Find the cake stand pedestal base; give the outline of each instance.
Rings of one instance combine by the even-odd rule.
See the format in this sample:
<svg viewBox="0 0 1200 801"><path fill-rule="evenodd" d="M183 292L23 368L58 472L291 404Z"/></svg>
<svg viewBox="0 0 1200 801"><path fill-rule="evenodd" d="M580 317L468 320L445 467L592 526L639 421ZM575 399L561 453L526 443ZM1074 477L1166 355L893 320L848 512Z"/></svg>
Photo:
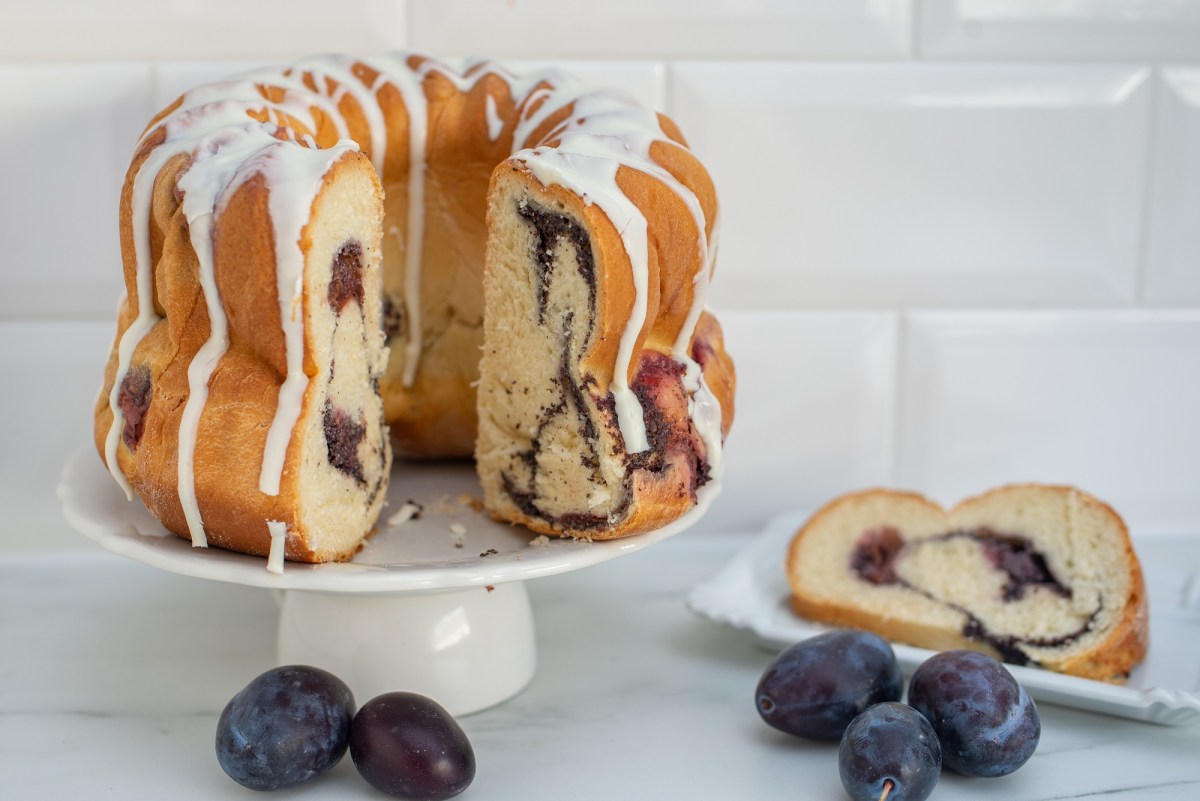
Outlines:
<svg viewBox="0 0 1200 801"><path fill-rule="evenodd" d="M536 645L533 618L524 582L514 581L487 587L413 593L370 594L283 590L277 645L278 664L306 664L328 670L347 683L359 705L382 693L397 691L416 692L434 699L456 717L496 705L519 693L531 680L536 668Z"/></svg>

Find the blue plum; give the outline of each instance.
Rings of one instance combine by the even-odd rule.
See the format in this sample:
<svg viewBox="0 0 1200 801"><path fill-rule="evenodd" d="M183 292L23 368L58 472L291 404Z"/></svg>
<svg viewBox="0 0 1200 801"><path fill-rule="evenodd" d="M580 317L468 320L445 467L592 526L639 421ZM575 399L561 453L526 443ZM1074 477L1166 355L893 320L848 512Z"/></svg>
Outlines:
<svg viewBox="0 0 1200 801"><path fill-rule="evenodd" d="M797 736L822 740L838 740L852 720L863 711L876 703L899 700L903 687L901 671L889 644L877 635L857 630L839 630L822 634L800 642L784 650L772 661L763 674L756 689L756 706L763 720L773 727Z"/></svg>
<svg viewBox="0 0 1200 801"><path fill-rule="evenodd" d="M914 673L910 681L908 702L930 721L939 738L945 764L957 772L970 776L995 777L1010 774L1025 764L1035 751L1040 738L1040 720L1035 703L1004 666L989 656L974 651L959 650L940 653L923 662Z"/></svg>
<svg viewBox="0 0 1200 801"><path fill-rule="evenodd" d="M839 772L843 786L854 801L877 801L886 795L887 801L923 801L930 795L938 780L941 766L941 752L936 734L926 719L909 706L894 702L886 702L872 706L853 720L844 733L839 748Z"/></svg>
<svg viewBox="0 0 1200 801"><path fill-rule="evenodd" d="M355 705L353 694L341 680L324 670L307 666L285 666L272 669L258 676L230 700L219 718L215 743L217 759L223 770L238 783L255 790L275 790L303 783L332 768L343 757L348 745L349 731Z"/></svg>

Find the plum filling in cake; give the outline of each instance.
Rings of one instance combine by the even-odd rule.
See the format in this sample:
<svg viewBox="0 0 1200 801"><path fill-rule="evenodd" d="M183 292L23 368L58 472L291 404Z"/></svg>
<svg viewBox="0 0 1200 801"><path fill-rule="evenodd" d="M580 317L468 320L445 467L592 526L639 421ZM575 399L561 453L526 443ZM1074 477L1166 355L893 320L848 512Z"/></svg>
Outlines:
<svg viewBox="0 0 1200 801"><path fill-rule="evenodd" d="M894 562L897 555L904 546L904 542L897 530L890 526L881 526L866 531L861 535L851 556L851 569L862 579L873 584L894 584L898 581L894 568Z"/></svg>
<svg viewBox="0 0 1200 801"><path fill-rule="evenodd" d="M991 646L1007 661L1016 664L1035 663L1021 647L1058 648L1072 644L1090 630L1100 610L1099 606L1083 616L1071 606L1072 590L1056 577L1045 556L1029 538L984 528L952 531L907 542L893 526L880 526L862 531L850 555L850 569L860 580L878 586L890 585L912 591L964 615L963 635ZM1059 633L1031 636L1000 633L984 619L1006 620L1005 608L1023 603L1033 604L1046 618L1058 621ZM938 548L957 555L958 571L949 571L935 559Z"/></svg>
<svg viewBox="0 0 1200 801"><path fill-rule="evenodd" d="M331 266L331 278L328 291L328 302L335 312L340 314L348 303L353 301L361 307L364 299L363 270L362 260L363 252L361 243L351 240L342 245L335 254Z"/></svg>
<svg viewBox="0 0 1200 801"><path fill-rule="evenodd" d="M124 419L122 431L122 440L130 450L135 450L140 442L144 429L144 419L151 401L151 376L148 367L141 366L129 370L121 383L118 395L118 403Z"/></svg>
<svg viewBox="0 0 1200 801"><path fill-rule="evenodd" d="M629 486L634 470L660 472L672 465L686 464L688 472L686 491L694 498L695 491L709 480L709 465L696 448L696 441L686 421L672 420L662 408L684 408L683 367L668 356L649 351L643 355L638 374L631 386L642 405L650 448L645 451L627 456L628 471L625 476L623 502L611 514L617 517L625 513L628 504ZM585 388L570 380L570 372L564 363L559 372L559 383L564 389L561 401L543 411L543 426L559 415L571 413L577 417L581 441L589 443L580 456L582 466L592 472L595 481L600 482L599 457L591 443L596 442L596 428L589 415L581 412L585 409ZM609 523L608 516L583 512L548 514L539 507L534 492L521 490L509 472L502 474L504 490L524 514L549 520L567 528L581 530L595 529ZM536 486L542 439L539 433L534 436L529 449L519 454L519 459L532 476L528 486ZM595 405L611 410L611 395L606 405L601 399ZM679 396L669 401L667 395Z"/></svg>
<svg viewBox="0 0 1200 801"><path fill-rule="evenodd" d="M365 424L353 418L345 410L326 405L323 411L323 427L330 464L362 485L366 484L363 466L358 450L366 434Z"/></svg>
<svg viewBox="0 0 1200 801"><path fill-rule="evenodd" d="M979 619L959 608L958 610L968 615L968 620L961 631L967 638L988 644L1000 654L1003 661L1018 665L1038 665L1037 661L1029 657L1021 646L1027 646L1041 648L1060 648L1073 644L1088 632L1101 611L1098 607L1078 630L1054 637L1019 637L1012 635L1000 635L989 630Z"/></svg>
<svg viewBox="0 0 1200 801"><path fill-rule="evenodd" d="M715 351L711 343L701 333L697 332L692 344L691 357L702 369L708 364L709 360L715 356Z"/></svg>
<svg viewBox="0 0 1200 801"><path fill-rule="evenodd" d="M594 310L595 302L595 276L594 257L587 232L567 216L556 213L527 202L517 204L517 213L533 226L538 239L535 249L539 324L544 322L550 294L550 284L556 261L555 252L559 238L565 238L575 249L578 272L587 284L589 291L589 309Z"/></svg>
<svg viewBox="0 0 1200 801"><path fill-rule="evenodd" d="M687 419L672 419L662 410L671 408L686 409L687 395L683 385L684 367L669 356L653 352L643 354L638 373L631 387L642 406L650 449L629 457L630 467L658 472L677 461L671 456L681 456L690 468L689 488L692 494L709 480L708 462L697 452L695 438Z"/></svg>
<svg viewBox="0 0 1200 801"><path fill-rule="evenodd" d="M1048 567L1045 556L1034 548L1033 543L1023 537L995 533L986 528L973 532L954 532L944 536L964 536L978 540L985 554L994 567L1006 574L1008 580L1004 588L1004 601L1019 601L1030 587L1043 587L1065 598L1071 598L1071 591L1055 578Z"/></svg>
<svg viewBox="0 0 1200 801"><path fill-rule="evenodd" d="M378 494L385 486L385 482L387 481L390 464L389 453L385 448L381 447L377 450L378 460L378 470L368 503L373 503ZM389 433L386 425L381 422L379 428L379 442L384 444L388 439Z"/></svg>
<svg viewBox="0 0 1200 801"><path fill-rule="evenodd" d="M637 499L650 496L663 505L684 510L697 502L697 489L709 480L707 445L692 420L696 376L688 372L688 361L663 352L659 340L621 358L618 368L629 383L605 374L607 361L629 345L622 333L634 330L618 308L626 301L603 295L604 271L633 271L636 284L638 266L610 256L603 234L552 198L543 198L514 182L490 205L491 248L486 268L493 281L486 286L485 345L479 381L480 417L477 461L488 502L539 533L605 538L624 525L650 528L662 519L638 514ZM645 440L627 444L626 436L640 437L644 425Z"/></svg>
<svg viewBox="0 0 1200 801"><path fill-rule="evenodd" d="M542 408L537 428L530 441L530 447L516 455L523 470L528 475L526 486L537 487L540 468L540 456L543 446L543 431L547 434L563 422L574 425L583 447L579 458L580 466L590 473L589 480L596 482L602 481L599 471L599 456L594 448L598 440L596 427L587 411L585 390L573 380L568 360L571 348L564 345L554 382L559 393L556 402ZM550 514L539 508L535 492L519 490L515 478L508 471L501 476L505 491L524 514L556 522L565 527L577 529L590 529L605 525L608 516L577 512ZM567 313L565 323L566 330L570 330L573 314Z"/></svg>
<svg viewBox="0 0 1200 801"><path fill-rule="evenodd" d="M606 485L600 467L601 434L595 418L605 419L604 403L592 377L577 374L575 366L588 345L594 323L596 295L594 256L587 231L570 217L522 199L511 206L533 234L528 264L532 296L526 295L531 320L535 318L540 346L554 356L553 367L539 376L503 388L507 396L517 392L530 397L529 410L537 412L528 435L528 446L513 453L507 469L500 473L501 489L522 513L569 529L590 530L608 525L611 516L623 516L629 500L623 497L603 512L571 507L567 494L589 497ZM544 487L566 481L580 490L546 493ZM563 456L567 451L578 451L570 460Z"/></svg>

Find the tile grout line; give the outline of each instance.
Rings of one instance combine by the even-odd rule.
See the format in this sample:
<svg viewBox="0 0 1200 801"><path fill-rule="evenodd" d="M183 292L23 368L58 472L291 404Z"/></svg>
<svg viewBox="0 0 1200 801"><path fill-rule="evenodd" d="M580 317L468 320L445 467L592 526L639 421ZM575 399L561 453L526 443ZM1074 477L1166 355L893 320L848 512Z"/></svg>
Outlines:
<svg viewBox="0 0 1200 801"><path fill-rule="evenodd" d="M403 11L396 19L403 24L402 35L397 37L399 41L396 50L413 50L413 46L412 42L413 38L412 33L414 27L413 20L415 3L404 0Z"/></svg>
<svg viewBox="0 0 1200 801"><path fill-rule="evenodd" d="M891 449L888 482L890 486L896 487L900 479L902 444L901 423L905 416L906 394L904 387L904 378L906 374L905 353L908 336L909 310L905 308L894 309L894 318L892 322L894 334L894 348L892 364L893 373L892 377L893 395L889 410L890 416Z"/></svg>
<svg viewBox="0 0 1200 801"><path fill-rule="evenodd" d="M662 106L661 111L673 120L676 119L677 110L675 106L675 98L676 68L679 62L675 58L654 62L662 68L658 82L659 100Z"/></svg>
<svg viewBox="0 0 1200 801"><path fill-rule="evenodd" d="M148 62L148 74L146 104L148 108L147 122L158 112L156 101L161 85L161 60L152 60Z"/></svg>
<svg viewBox="0 0 1200 801"><path fill-rule="evenodd" d="M1135 261L1132 306L1144 308L1147 304L1147 291L1150 251L1150 230L1154 213L1153 195L1155 187L1155 176L1157 144L1156 140L1159 133L1159 113L1166 88L1162 65L1151 65L1147 66L1150 71L1150 95L1147 105L1146 135L1141 157L1144 172L1141 189L1140 227Z"/></svg>
<svg viewBox="0 0 1200 801"><path fill-rule="evenodd" d="M910 6L909 23L910 27L909 44L910 50L907 61L912 62L922 62L926 60L920 44L920 25L923 15L923 7L926 0L910 0Z"/></svg>

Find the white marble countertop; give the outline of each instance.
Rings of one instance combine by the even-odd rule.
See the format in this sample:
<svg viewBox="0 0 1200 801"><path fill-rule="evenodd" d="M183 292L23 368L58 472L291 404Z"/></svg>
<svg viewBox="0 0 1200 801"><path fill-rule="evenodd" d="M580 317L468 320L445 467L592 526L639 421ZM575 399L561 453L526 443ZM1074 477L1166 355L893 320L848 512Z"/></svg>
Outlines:
<svg viewBox="0 0 1200 801"><path fill-rule="evenodd" d="M755 683L771 656L738 631L695 617L683 604L688 590L714 573L747 541L745 536L697 530L619 560L529 584L539 635L539 671L526 691L500 706L461 719L478 757L477 777L462 799L758 799L845 799L837 774L836 746L793 739L761 724L752 700ZM70 553L0 555L0 799L162 799L265 798L232 782L221 771L212 752L216 718L230 696L273 662L277 610L269 591L178 577L95 550ZM1200 726L1159 727L1043 704L1041 746L1025 768L1000 780L969 779L945 772L932 799L1194 799L1200 797ZM317 799L385 798L359 779L348 757L328 775L308 785L271 797Z"/></svg>

